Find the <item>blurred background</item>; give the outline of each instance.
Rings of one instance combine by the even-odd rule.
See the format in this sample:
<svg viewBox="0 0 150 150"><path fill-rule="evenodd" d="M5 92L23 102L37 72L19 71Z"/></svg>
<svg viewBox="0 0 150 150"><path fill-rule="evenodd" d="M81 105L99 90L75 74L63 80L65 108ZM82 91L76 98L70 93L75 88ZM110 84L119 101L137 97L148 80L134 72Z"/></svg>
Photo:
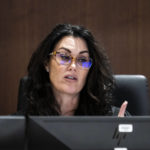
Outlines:
<svg viewBox="0 0 150 150"><path fill-rule="evenodd" d="M97 40L106 50L112 66L114 74L143 74L150 80L150 4L150 0L0 0L0 115L7 115L15 112L17 107L17 100L19 81L22 77L26 75L26 69L30 58L33 52L38 46L43 39L52 29L57 23L67 23L83 25L87 27L95 36Z"/></svg>

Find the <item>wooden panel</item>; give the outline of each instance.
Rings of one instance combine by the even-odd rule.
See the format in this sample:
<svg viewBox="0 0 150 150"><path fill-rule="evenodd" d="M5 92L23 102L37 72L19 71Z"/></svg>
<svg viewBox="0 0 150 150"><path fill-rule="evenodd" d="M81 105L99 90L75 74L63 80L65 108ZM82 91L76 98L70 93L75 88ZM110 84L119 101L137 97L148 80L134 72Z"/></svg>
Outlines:
<svg viewBox="0 0 150 150"><path fill-rule="evenodd" d="M0 114L9 114L15 112L17 103L17 96L19 79L25 75L27 65L32 53L36 48L40 42L51 30L57 23L71 23L84 25L92 31L97 39L106 49L110 59L115 74L144 74L150 79L149 59L150 53L150 46L149 42L150 36L150 0L76 0L43 0L45 1L37 0L1 0L0 3L0 65L1 72L0 77L0 94L1 98L0 103Z"/></svg>

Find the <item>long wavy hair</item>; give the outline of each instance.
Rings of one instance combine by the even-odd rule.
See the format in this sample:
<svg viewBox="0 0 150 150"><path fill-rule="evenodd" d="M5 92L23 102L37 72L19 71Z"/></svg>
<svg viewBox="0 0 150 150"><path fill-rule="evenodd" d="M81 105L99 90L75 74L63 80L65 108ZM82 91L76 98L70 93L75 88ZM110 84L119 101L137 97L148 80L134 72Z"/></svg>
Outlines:
<svg viewBox="0 0 150 150"><path fill-rule="evenodd" d="M23 113L30 115L59 115L60 107L57 102L54 94L52 90L52 85L48 73L45 69L45 62L48 62L50 58L49 54L53 51L57 43L65 36L69 36L78 37L84 39L88 47L90 57L92 58L93 62L92 66L89 71L86 82L83 88L80 93L79 102L78 107L75 112L75 115L109 115L112 113L111 110L112 93L113 87L113 78L109 62L104 50L98 45L93 36L85 27L76 25L66 24L58 24L46 38L42 42L37 49L33 54L30 60L28 67L28 78L26 86L26 91L25 91L27 106Z"/></svg>

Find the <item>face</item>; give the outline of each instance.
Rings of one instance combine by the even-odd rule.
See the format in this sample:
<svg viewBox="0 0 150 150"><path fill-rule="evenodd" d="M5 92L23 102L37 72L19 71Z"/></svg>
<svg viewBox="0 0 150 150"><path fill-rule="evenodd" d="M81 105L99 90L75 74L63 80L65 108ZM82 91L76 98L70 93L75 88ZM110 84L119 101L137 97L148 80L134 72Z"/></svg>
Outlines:
<svg viewBox="0 0 150 150"><path fill-rule="evenodd" d="M49 77L52 84L54 93L60 93L74 95L79 95L79 94L83 87L86 81L87 76L89 71L89 69L84 69L81 67L76 63L76 59L73 59L70 63L66 65L60 64L56 61L56 57L54 55L52 56L51 56L50 60L46 67L49 71ZM55 52L66 54L71 56L74 58L88 58L89 56L89 51L85 41L81 38L77 38L72 36L65 36L57 43L53 51Z"/></svg>

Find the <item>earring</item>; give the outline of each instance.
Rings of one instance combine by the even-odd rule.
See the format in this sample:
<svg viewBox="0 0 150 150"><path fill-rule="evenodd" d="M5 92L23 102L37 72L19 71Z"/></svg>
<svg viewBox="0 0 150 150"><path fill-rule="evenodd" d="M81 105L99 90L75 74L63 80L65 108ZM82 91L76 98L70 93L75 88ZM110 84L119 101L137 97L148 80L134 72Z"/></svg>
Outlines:
<svg viewBox="0 0 150 150"><path fill-rule="evenodd" d="M47 66L46 68L46 72L49 72L49 68Z"/></svg>

